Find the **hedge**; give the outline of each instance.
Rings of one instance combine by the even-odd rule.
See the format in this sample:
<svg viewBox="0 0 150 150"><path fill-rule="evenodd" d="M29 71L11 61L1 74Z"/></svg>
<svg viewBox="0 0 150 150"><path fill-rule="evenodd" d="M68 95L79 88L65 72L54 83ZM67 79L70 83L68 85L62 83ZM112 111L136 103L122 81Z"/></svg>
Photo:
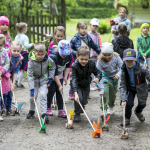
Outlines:
<svg viewBox="0 0 150 150"><path fill-rule="evenodd" d="M67 7L67 18L80 18L78 19L83 18L90 18L88 19L95 18L100 18L98 19L103 18L110 18L112 16L117 14L117 10L116 9L100 8L96 8L92 9L94 8L77 7L75 8L71 7Z"/></svg>

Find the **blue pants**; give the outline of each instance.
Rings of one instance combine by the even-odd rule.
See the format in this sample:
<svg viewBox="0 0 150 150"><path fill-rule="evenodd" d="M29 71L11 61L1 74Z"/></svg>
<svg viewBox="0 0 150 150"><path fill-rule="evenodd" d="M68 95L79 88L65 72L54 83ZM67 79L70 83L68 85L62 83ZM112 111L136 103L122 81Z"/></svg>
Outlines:
<svg viewBox="0 0 150 150"><path fill-rule="evenodd" d="M4 101L6 108L6 110L9 110L11 108L12 96L12 92L10 91L7 93L3 94ZM2 102L1 103L1 109L3 109Z"/></svg>
<svg viewBox="0 0 150 150"><path fill-rule="evenodd" d="M132 113L132 109L134 105L134 100L136 92L137 91L131 90L129 91L128 100L126 106L125 117L128 119L130 119ZM141 113L146 106L146 103L145 105L141 105L137 104L139 105L135 108L135 112L137 113Z"/></svg>
<svg viewBox="0 0 150 150"><path fill-rule="evenodd" d="M53 97L56 91L56 97L58 108L58 110L63 110L63 99L61 93L60 94L59 89L55 81L52 81L51 85L49 86L51 87L48 87L47 102L47 108L51 108L51 104L53 99ZM63 79L60 79L61 84L63 85Z"/></svg>

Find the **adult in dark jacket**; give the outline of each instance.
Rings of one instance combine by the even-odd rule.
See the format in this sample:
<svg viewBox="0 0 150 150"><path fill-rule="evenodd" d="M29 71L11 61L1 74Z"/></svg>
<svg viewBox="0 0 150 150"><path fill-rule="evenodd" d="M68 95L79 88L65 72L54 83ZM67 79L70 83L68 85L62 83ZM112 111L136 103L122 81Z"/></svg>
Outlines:
<svg viewBox="0 0 150 150"><path fill-rule="evenodd" d="M120 56L122 60L123 57L123 51L128 48L134 49L133 41L132 40L127 37L129 36L126 36L127 32L127 26L124 24L120 24L118 28L119 36L120 37L116 37L118 38L112 40L112 44L114 45L114 52L117 52Z"/></svg>
<svg viewBox="0 0 150 150"><path fill-rule="evenodd" d="M101 80L102 76L100 71L96 68L96 64L95 64L94 60L89 60L90 51L88 47L86 46L82 46L78 49L77 54L77 59L72 65L72 75L71 86L75 96L75 99L74 104L75 108L74 113L75 111L74 120L76 122L80 121L80 114L82 111L80 105L78 104L79 102L81 103L83 107L87 104L87 100L89 95L90 90L91 76L92 72L94 74L96 78L92 81L96 83L97 83Z"/></svg>
<svg viewBox="0 0 150 150"><path fill-rule="evenodd" d="M146 81L146 79L150 81L150 70L148 69L143 65L136 61L136 52L132 49L128 49L124 51L123 56L123 61L125 61L125 62L122 67L121 81L120 84L120 96L123 108L124 107L126 107L125 115L126 119L126 125L129 125L130 123L130 118L132 113L132 109L134 105L134 99L136 94L137 94L138 102L138 104L134 111L134 112L138 118L141 122L145 121L145 118L143 114L142 113L143 109L146 107L146 103L148 95L148 89ZM121 125L123 125L122 123Z"/></svg>

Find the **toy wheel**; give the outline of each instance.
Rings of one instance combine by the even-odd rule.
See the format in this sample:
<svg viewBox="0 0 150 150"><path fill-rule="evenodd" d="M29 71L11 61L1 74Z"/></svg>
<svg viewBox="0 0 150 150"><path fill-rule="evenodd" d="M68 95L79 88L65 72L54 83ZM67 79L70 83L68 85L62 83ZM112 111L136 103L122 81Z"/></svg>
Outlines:
<svg viewBox="0 0 150 150"><path fill-rule="evenodd" d="M100 133L97 133L97 137L100 138Z"/></svg>
<svg viewBox="0 0 150 150"><path fill-rule="evenodd" d="M46 133L46 130L43 132Z"/></svg>
<svg viewBox="0 0 150 150"><path fill-rule="evenodd" d="M109 131L109 127L107 127L107 131Z"/></svg>

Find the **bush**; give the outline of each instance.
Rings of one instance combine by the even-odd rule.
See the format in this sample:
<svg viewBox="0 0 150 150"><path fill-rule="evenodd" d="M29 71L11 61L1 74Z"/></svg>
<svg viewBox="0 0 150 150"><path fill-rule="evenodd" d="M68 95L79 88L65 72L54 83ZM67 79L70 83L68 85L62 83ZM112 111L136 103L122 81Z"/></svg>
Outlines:
<svg viewBox="0 0 150 150"><path fill-rule="evenodd" d="M96 8L92 9L94 8L77 7L75 8L71 7L67 7L67 14L69 14L69 17L72 18L79 18L77 19L84 18L90 18L88 19L95 18L110 18L112 16L117 14L117 10L116 9L100 8Z"/></svg>

